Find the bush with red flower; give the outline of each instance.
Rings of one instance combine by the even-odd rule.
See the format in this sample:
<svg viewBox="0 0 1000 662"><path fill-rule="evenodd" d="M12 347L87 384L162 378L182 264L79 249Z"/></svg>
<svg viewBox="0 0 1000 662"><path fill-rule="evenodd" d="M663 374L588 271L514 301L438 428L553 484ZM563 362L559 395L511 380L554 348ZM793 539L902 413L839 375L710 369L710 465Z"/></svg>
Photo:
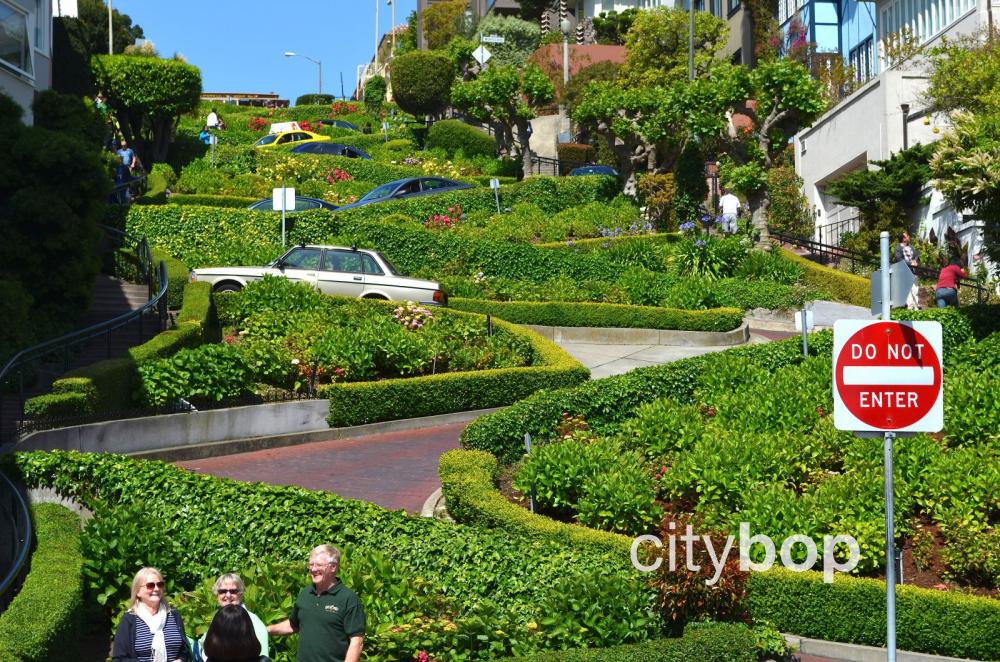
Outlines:
<svg viewBox="0 0 1000 662"><path fill-rule="evenodd" d="M462 210L459 204L454 206L449 207L446 214L432 214L424 224L425 228L430 229L449 229L459 224L462 220Z"/></svg>

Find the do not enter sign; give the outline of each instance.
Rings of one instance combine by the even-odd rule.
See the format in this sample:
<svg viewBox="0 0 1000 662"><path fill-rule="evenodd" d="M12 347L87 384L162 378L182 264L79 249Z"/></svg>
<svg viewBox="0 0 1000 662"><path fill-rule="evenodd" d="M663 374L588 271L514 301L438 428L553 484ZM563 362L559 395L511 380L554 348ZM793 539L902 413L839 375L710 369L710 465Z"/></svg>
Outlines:
<svg viewBox="0 0 1000 662"><path fill-rule="evenodd" d="M943 428L942 349L942 330L939 322L909 322L838 320L834 327L834 421L836 429L857 431L937 432Z"/></svg>

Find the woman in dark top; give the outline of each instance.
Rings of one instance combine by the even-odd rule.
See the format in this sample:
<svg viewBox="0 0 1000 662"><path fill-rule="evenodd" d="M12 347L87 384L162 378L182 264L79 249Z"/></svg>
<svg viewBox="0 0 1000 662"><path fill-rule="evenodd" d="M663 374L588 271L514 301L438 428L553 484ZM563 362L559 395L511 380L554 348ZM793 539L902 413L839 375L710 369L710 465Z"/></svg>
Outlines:
<svg viewBox="0 0 1000 662"><path fill-rule="evenodd" d="M261 646L254 630L252 621L246 610L241 605L227 605L217 611L205 637L204 652L207 662L257 662L264 658L260 657Z"/></svg>
<svg viewBox="0 0 1000 662"><path fill-rule="evenodd" d="M113 662L189 662L190 654L182 620L178 612L168 606L164 590L165 586L162 574L155 568L145 567L135 575L132 585L130 608L123 616L115 634L112 655Z"/></svg>

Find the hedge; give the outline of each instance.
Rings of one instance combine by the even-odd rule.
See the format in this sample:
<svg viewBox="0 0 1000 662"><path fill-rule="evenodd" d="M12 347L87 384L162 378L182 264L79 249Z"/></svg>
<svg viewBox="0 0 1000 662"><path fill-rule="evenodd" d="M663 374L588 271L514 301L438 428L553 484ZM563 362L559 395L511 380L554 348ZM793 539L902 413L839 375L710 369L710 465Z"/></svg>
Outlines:
<svg viewBox="0 0 1000 662"><path fill-rule="evenodd" d="M329 105L333 103L335 97L329 94L308 93L303 95L298 96L295 101L295 106L312 105Z"/></svg>
<svg viewBox="0 0 1000 662"><path fill-rule="evenodd" d="M152 248L152 257L154 270L158 270L160 261L164 262L166 267L168 282L166 295L168 308L174 310L183 307L185 288L188 282L189 270L185 264L160 248ZM160 283L156 283L157 290Z"/></svg>
<svg viewBox="0 0 1000 662"><path fill-rule="evenodd" d="M871 299L870 292L870 281L865 278L820 265L782 247L780 255L801 267L803 271L803 283L808 286L828 292L835 300L869 308Z"/></svg>
<svg viewBox="0 0 1000 662"><path fill-rule="evenodd" d="M215 207L236 208L245 209L250 205L258 201L258 198L221 195L183 194L174 193L167 200L168 204L185 205L197 205Z"/></svg>
<svg viewBox="0 0 1000 662"><path fill-rule="evenodd" d="M325 165L338 168L350 174L353 179L368 182L373 182L378 185L394 180L425 175L419 166L409 166L386 163L372 159L351 158L346 156L300 153L295 153L279 150L275 150L257 156L257 169L285 161L289 158L306 161L315 159ZM340 142L338 138L333 142Z"/></svg>
<svg viewBox="0 0 1000 662"><path fill-rule="evenodd" d="M743 311L733 308L722 308L710 310L685 310L646 306L637 306L617 304L560 302L504 302L452 297L448 305L454 309L492 315L512 323L553 326L580 327L601 327L725 332L738 328L743 322Z"/></svg>
<svg viewBox="0 0 1000 662"><path fill-rule="evenodd" d="M741 624L713 623L694 623L687 627L682 637L657 639L641 643L600 649L580 649L543 653L527 657L512 659L524 662L690 662L694 660L701 662L756 662L759 658L755 636L749 628Z"/></svg>
<svg viewBox="0 0 1000 662"><path fill-rule="evenodd" d="M80 616L84 606L83 593L84 583L82 570L83 560L80 548L80 519L76 514L61 506L53 504L39 504L32 507L37 543L31 558L31 568L20 591L0 617L0 659L12 662L42 662L55 659L69 659L75 649L76 634L85 619Z"/></svg>
<svg viewBox="0 0 1000 662"><path fill-rule="evenodd" d="M496 142L494 138L481 130L459 120L443 120L433 124L429 130L426 143L427 149L439 148L445 150L449 158L454 157L457 152L461 151L466 158L478 156L496 157Z"/></svg>
<svg viewBox="0 0 1000 662"><path fill-rule="evenodd" d="M836 575L833 584L824 584L821 573L811 572L796 573L783 569L775 568L767 572L751 575L746 604L753 619L768 619L781 630L801 636L874 646L885 646L886 624L886 585L881 581ZM902 585L896 588L897 646L903 650L985 660L1000 660L1000 600Z"/></svg>
<svg viewBox="0 0 1000 662"><path fill-rule="evenodd" d="M529 367L446 373L421 377L360 382L336 383L320 387L317 394L330 400L330 413L327 420L331 427L351 426L407 417L418 417L508 405L542 389L577 385L588 380L589 371L558 346L535 333L497 319L493 324L512 333L527 338L535 350L541 364Z"/></svg>
<svg viewBox="0 0 1000 662"><path fill-rule="evenodd" d="M675 244L681 242L685 236L681 233L677 232L666 233L662 231L655 234L623 235L612 238L606 238L600 237L574 240L570 242L566 241L541 243L535 245L541 248L556 250L561 250L578 253L590 253L604 250L610 246L615 246L632 243Z"/></svg>
<svg viewBox="0 0 1000 662"><path fill-rule="evenodd" d="M105 413L127 409L132 403L139 384L138 364L169 356L182 348L196 346L211 338L214 315L211 303L211 285L203 283L187 283L184 287L183 307L179 312L173 327L158 334L145 343L129 349L127 357L110 359L72 371L52 383L52 393L29 399L25 404L25 416L30 419L44 419L51 420Z"/></svg>

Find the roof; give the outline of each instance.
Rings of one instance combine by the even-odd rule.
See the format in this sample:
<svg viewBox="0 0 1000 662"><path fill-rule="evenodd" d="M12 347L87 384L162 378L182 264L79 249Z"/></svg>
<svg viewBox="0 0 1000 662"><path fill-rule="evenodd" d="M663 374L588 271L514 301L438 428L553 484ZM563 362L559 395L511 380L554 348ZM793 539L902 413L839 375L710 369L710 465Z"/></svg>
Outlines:
<svg viewBox="0 0 1000 662"><path fill-rule="evenodd" d="M570 76L575 75L583 68L599 62L612 62L620 64L625 63L626 50L624 46L616 45L603 45L599 44L585 45L569 44L569 62ZM556 69L561 72L563 64L563 44L548 44L538 48L532 56L532 60L541 63L544 69Z"/></svg>

